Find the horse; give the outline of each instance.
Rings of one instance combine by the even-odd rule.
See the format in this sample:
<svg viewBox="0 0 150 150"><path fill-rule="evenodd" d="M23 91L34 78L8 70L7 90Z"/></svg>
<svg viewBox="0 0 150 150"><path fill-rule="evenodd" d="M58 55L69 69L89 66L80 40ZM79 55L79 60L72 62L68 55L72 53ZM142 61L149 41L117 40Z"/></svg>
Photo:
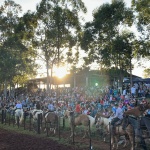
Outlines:
<svg viewBox="0 0 150 150"><path fill-rule="evenodd" d="M39 101L37 101L34 109L30 110L30 113L33 119L33 121L36 121L38 119L38 115L41 114L42 114L43 117L43 110L41 109L41 105Z"/></svg>
<svg viewBox="0 0 150 150"><path fill-rule="evenodd" d="M48 129L47 125L49 122L50 126L50 131L54 131L54 135L55 134L58 127L58 123L59 119L58 115L54 112L49 112L45 113L44 117L45 125L46 129Z"/></svg>
<svg viewBox="0 0 150 150"><path fill-rule="evenodd" d="M22 124L24 117L24 113L23 109L16 109L14 110L15 116L15 124L17 124L17 121L19 117L19 124Z"/></svg>
<svg viewBox="0 0 150 150"><path fill-rule="evenodd" d="M95 119L96 128L99 128L100 127L105 130L104 142L105 140L106 142L106 135L110 134L109 133L109 125L112 119L113 118L104 115L99 112L99 113L96 114Z"/></svg>
<svg viewBox="0 0 150 150"><path fill-rule="evenodd" d="M148 103L144 103L146 104L141 104L136 107L125 112L124 113L124 120L123 124L124 124L123 126L127 128L129 126L133 127L132 128L132 131L131 129L129 130L126 129L126 131L130 136L132 133L132 136L134 131L135 133L135 140L136 138L138 142L138 137L141 137L141 140L140 140L144 149L146 150L146 147L145 142L142 136L142 131L144 127L145 130L146 126L144 122L143 121L144 126L140 127L141 122L139 125L139 118L142 122L144 112L148 109L150 108L150 104ZM132 144L132 150L133 148L133 140L131 140Z"/></svg>
<svg viewBox="0 0 150 150"><path fill-rule="evenodd" d="M43 113L43 110L41 110L34 108L34 109L29 111L29 112L31 119L31 120L33 124L33 128L36 132L37 131L38 123L38 119L40 119L40 123L39 126L40 124L40 129L42 129ZM38 118L39 116L40 114L40 118Z"/></svg>
<svg viewBox="0 0 150 150"><path fill-rule="evenodd" d="M115 130L115 134L112 134L111 139L111 144L113 149L115 149L115 146L118 150L118 145L119 147L118 142L119 141L118 137L123 136L125 136L125 142L123 146L124 147L128 146L127 145L127 142L128 136L131 141L132 135L126 133L125 130L122 129L122 124L118 124L120 125L117 125ZM106 130L106 134L104 134L107 135L111 133L109 132L113 133L112 132L110 128L110 123L113 118L114 117L109 117L109 118L105 116L100 113L97 113L95 118L96 120L96 126L99 126L104 127L102 128ZM106 138L105 140L106 136L105 135L104 139L105 142ZM128 129L129 130L130 130L129 126ZM117 142L117 147L116 145Z"/></svg>
<svg viewBox="0 0 150 150"><path fill-rule="evenodd" d="M64 116L69 118L69 122L71 130L71 133L70 137L74 136L73 135L73 132L76 126L84 125L82 126L84 126L84 130L85 132L82 138L85 138L87 134L90 135L89 131L89 127L90 125L90 129L94 124L95 122L95 118L94 118L91 116L84 114L79 114L79 115L75 117L74 114L74 112L73 111L69 111L67 110L64 115Z"/></svg>
<svg viewBox="0 0 150 150"><path fill-rule="evenodd" d="M137 117L142 116L144 112L148 109L150 109L150 104L148 103L144 103L146 104L141 104L137 106L133 109L131 109L127 111L124 112L124 115L127 116L131 115Z"/></svg>
<svg viewBox="0 0 150 150"><path fill-rule="evenodd" d="M134 143L133 138L134 132L133 128L134 128L132 121L128 121L130 122L126 123L126 116L131 115L137 117L141 116L145 111L146 110L150 108L150 104L148 103L144 103L146 104L141 104L130 110L125 111L124 114L124 118L121 124L117 125L115 128L115 134L113 130L110 131L112 135L111 138L111 143L113 146L114 149L115 147L115 146L118 141L119 136L124 135L125 135L126 139L125 141L129 138L131 145L131 150L135 149L134 148ZM125 128L125 123L126 124L127 124L125 129L124 126ZM118 145L117 143L117 147L118 149ZM125 143L124 146L126 146Z"/></svg>

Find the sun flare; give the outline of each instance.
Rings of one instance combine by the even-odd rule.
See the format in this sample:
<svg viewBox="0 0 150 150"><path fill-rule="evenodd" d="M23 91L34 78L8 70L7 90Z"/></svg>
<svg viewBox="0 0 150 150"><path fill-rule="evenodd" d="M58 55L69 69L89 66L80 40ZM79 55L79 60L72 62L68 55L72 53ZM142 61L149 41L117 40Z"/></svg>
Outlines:
<svg viewBox="0 0 150 150"><path fill-rule="evenodd" d="M67 69L64 67L60 67L55 69L54 70L54 75L58 77L59 78L63 78L67 73Z"/></svg>

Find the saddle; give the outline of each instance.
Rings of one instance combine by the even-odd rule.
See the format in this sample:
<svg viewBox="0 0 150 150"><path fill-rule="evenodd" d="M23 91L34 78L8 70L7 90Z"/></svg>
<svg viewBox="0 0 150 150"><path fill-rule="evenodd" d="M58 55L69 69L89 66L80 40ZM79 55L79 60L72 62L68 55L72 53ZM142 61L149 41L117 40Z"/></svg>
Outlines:
<svg viewBox="0 0 150 150"><path fill-rule="evenodd" d="M123 119L120 120L115 123L115 126L118 126L122 124L123 120Z"/></svg>

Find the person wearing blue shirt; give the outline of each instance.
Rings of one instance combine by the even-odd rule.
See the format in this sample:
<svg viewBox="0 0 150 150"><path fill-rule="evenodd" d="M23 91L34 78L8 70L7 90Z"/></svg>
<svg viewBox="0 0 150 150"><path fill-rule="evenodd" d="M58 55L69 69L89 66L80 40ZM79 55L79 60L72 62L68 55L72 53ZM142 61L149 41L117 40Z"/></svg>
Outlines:
<svg viewBox="0 0 150 150"><path fill-rule="evenodd" d="M22 105L20 101L18 101L15 107L17 108L15 109L22 109Z"/></svg>
<svg viewBox="0 0 150 150"><path fill-rule="evenodd" d="M115 131L115 127L114 129L115 126L115 123L118 122L118 121L123 119L123 113L122 109L120 105L116 104L117 107L115 115L112 121L111 122L111 127L113 132Z"/></svg>
<svg viewBox="0 0 150 150"><path fill-rule="evenodd" d="M48 111L52 112L55 111L55 108L52 102L51 101L48 105Z"/></svg>
<svg viewBox="0 0 150 150"><path fill-rule="evenodd" d="M116 112L116 108L114 104L112 102L111 107L112 105L112 109L111 109L113 114L117 113Z"/></svg>

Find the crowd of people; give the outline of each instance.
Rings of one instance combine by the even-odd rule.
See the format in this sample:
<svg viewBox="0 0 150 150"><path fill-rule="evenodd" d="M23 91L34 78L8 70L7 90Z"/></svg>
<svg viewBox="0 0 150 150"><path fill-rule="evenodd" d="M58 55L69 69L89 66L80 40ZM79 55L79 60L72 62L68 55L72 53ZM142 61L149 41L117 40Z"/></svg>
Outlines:
<svg viewBox="0 0 150 150"><path fill-rule="evenodd" d="M76 115L83 114L92 115L90 116L95 117L96 113L99 111L103 112L103 114L109 117L112 114L116 115L115 118L119 118L120 120L122 117L120 113L133 108L139 103L145 103L147 98L150 96L150 84L148 84L134 83L134 84L131 88L127 85L123 87L122 92L121 90L117 88L112 86L100 87L97 86L93 87L83 87L67 88L63 88L55 90L51 90L51 94L47 93L45 89L43 90L39 89L34 95L30 95L23 93L17 97L13 98L9 97L0 98L0 106L1 108L5 107L7 109L11 108L9 107L23 108L28 110L32 109L36 107L36 101L40 101L41 105L41 109L48 111L59 111L63 114L66 110L74 111ZM146 114L150 115L150 110L147 110Z"/></svg>

